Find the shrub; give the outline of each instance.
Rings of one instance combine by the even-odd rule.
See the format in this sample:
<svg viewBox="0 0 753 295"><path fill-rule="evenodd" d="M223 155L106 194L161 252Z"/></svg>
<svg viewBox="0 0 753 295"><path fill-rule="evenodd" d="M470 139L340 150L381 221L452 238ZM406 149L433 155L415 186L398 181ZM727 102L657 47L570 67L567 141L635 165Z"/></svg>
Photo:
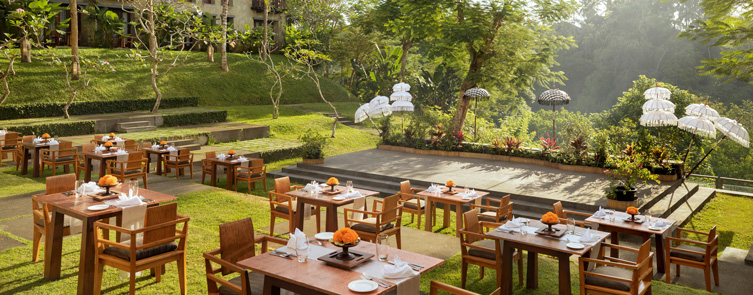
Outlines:
<svg viewBox="0 0 753 295"><path fill-rule="evenodd" d="M326 143L327 138L313 130L309 129L306 133L298 138L299 141L303 142L302 149L302 157L305 159L323 159L325 156L323 150Z"/></svg>
<svg viewBox="0 0 753 295"><path fill-rule="evenodd" d="M163 127L180 126L203 124L210 123L225 122L227 118L227 111L211 110L212 111L197 112L185 113L165 114L161 117L163 117Z"/></svg>
<svg viewBox="0 0 753 295"><path fill-rule="evenodd" d="M95 122L93 121L74 121L70 122L39 124L15 126L4 126L3 129L19 132L24 135L40 135L46 133L48 133L53 136L69 136L91 134L96 133Z"/></svg>
<svg viewBox="0 0 753 295"><path fill-rule="evenodd" d="M82 115L106 113L115 113L136 111L143 110L151 110L155 103L155 99L132 99L130 100L100 101L91 101L75 102L70 106L69 113L72 115ZM4 105L0 106L0 119L4 120L30 118L63 116L63 108L66 103L36 103L32 104L12 105ZM199 99L196 97L185 97L183 98L166 98L162 100L160 107L165 108L192 107L198 106Z"/></svg>

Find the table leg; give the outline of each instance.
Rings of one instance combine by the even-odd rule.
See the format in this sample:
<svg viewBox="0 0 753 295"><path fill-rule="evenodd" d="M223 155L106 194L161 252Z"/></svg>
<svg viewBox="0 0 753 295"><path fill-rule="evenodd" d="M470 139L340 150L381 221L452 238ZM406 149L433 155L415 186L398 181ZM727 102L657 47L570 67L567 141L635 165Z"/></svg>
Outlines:
<svg viewBox="0 0 753 295"><path fill-rule="evenodd" d="M263 294L266 295L280 295L280 287L275 285L274 286L273 279L269 276L265 276L264 283L264 289Z"/></svg>
<svg viewBox="0 0 753 295"><path fill-rule="evenodd" d="M227 183L227 190L231 190L235 180L235 176L234 173L235 171L234 166L230 165L229 165L226 173Z"/></svg>
<svg viewBox="0 0 753 295"><path fill-rule="evenodd" d="M570 279L569 254L563 254L558 257L559 263L559 295L570 295L571 293Z"/></svg>
<svg viewBox="0 0 753 295"><path fill-rule="evenodd" d="M432 199L427 197L426 199L425 208L424 219L425 217L425 224L424 222L425 227L424 230L430 232L432 231L432 227L433 213L434 212L433 207L434 203Z"/></svg>
<svg viewBox="0 0 753 295"><path fill-rule="evenodd" d="M497 248L502 248L502 263L501 270L502 274L501 287L501 295L507 295L512 294L512 275L513 271L512 258L512 253L514 249L508 246L501 240L496 240Z"/></svg>
<svg viewBox="0 0 753 295"><path fill-rule="evenodd" d="M444 215L443 226L444 228L448 228L450 225L450 205L449 203L445 203L444 206Z"/></svg>
<svg viewBox="0 0 753 295"><path fill-rule="evenodd" d="M334 232L338 230L337 215L336 207L333 203L332 205L327 205L326 208L327 213L326 214L326 223L325 228L327 232Z"/></svg>
<svg viewBox="0 0 753 295"><path fill-rule="evenodd" d="M52 226L47 231L45 238L45 248L44 274L45 280L56 280L60 278L63 234L64 220L64 214L57 211L55 207L53 207L51 222Z"/></svg>
<svg viewBox="0 0 753 295"><path fill-rule="evenodd" d="M527 251L528 255L527 256L527 263L526 284L526 288L531 289L538 289L538 253L529 251Z"/></svg>
<svg viewBox="0 0 753 295"><path fill-rule="evenodd" d="M21 175L26 175L28 172L28 162L30 158L29 152L27 148L24 145L23 150L23 158L22 156L23 161L22 166Z"/></svg>
<svg viewBox="0 0 753 295"><path fill-rule="evenodd" d="M85 164L85 171L84 178L85 182L89 182L91 181L92 167L92 160L90 157L86 157Z"/></svg>
<svg viewBox="0 0 753 295"><path fill-rule="evenodd" d="M303 228L305 216L304 215L304 208L306 204L299 199L296 206L296 211L294 217L295 220L288 221L291 222L295 222L294 226L292 227L297 228L298 228L302 230ZM329 214L329 210L327 210L327 217ZM293 233L294 232L289 233L292 235Z"/></svg>
<svg viewBox="0 0 753 295"><path fill-rule="evenodd" d="M163 167L163 159L162 154L158 153L157 154L157 162L156 171L157 175L162 175Z"/></svg>
<svg viewBox="0 0 753 295"><path fill-rule="evenodd" d="M654 235L655 238L656 248L657 272L660 273L666 273L665 268L666 266L664 245L665 239L664 241L663 235L657 234Z"/></svg>
<svg viewBox="0 0 753 295"><path fill-rule="evenodd" d="M102 158L104 159L100 160L100 164L99 173L98 177L100 178L106 175L107 159Z"/></svg>
<svg viewBox="0 0 753 295"><path fill-rule="evenodd" d="M616 232L612 231L610 237L611 244L618 245L619 243L619 234ZM615 248L611 248L610 251L610 256L612 257L619 258L619 250Z"/></svg>
<svg viewBox="0 0 753 295"><path fill-rule="evenodd" d="M456 204L456 236L459 237L460 237L459 229L460 229L464 228L462 211L461 209L462 207L458 204Z"/></svg>
<svg viewBox="0 0 753 295"><path fill-rule="evenodd" d="M212 175L211 180L210 182L212 187L216 186L217 164L214 162L212 162Z"/></svg>
<svg viewBox="0 0 753 295"><path fill-rule="evenodd" d="M94 232L93 223L98 219L94 218L88 218L82 222L81 247L79 262L78 283L78 294L93 294L95 266L95 257Z"/></svg>
<svg viewBox="0 0 753 295"><path fill-rule="evenodd" d="M40 177L40 159L39 157L40 149L35 149L35 151L33 159L33 177L36 178Z"/></svg>

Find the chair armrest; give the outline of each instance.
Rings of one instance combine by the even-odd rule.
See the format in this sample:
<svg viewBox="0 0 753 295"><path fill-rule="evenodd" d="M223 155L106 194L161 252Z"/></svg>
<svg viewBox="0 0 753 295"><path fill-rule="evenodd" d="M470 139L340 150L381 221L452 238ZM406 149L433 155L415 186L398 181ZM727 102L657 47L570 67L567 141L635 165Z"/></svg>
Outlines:
<svg viewBox="0 0 753 295"><path fill-rule="evenodd" d="M203 253L203 257L207 260L215 263L221 265L219 266L225 267L232 271L242 273L246 270L245 269L233 263L231 263L216 256L216 255L220 253L220 249L217 249L212 251L206 252Z"/></svg>
<svg viewBox="0 0 753 295"><path fill-rule="evenodd" d="M439 291L443 291L451 293L455 295L480 295L477 293L466 290L450 285L436 281L432 280L430 283L430 293L433 294L437 294L434 292Z"/></svg>
<svg viewBox="0 0 753 295"><path fill-rule="evenodd" d="M591 217L592 215L592 214L581 212L566 210L563 211L567 214L572 214L587 217Z"/></svg>
<svg viewBox="0 0 753 295"><path fill-rule="evenodd" d="M293 185L290 187L291 191L305 188L305 186Z"/></svg>
<svg viewBox="0 0 753 295"><path fill-rule="evenodd" d="M710 246L711 244L712 243L705 242L701 242L699 241L682 238L669 237L665 237L665 238L668 242L672 241L688 243L704 246Z"/></svg>
<svg viewBox="0 0 753 295"><path fill-rule="evenodd" d="M485 228L489 228L494 229L492 228L497 228L503 225L505 223L486 222L488 221L480 221L479 223L481 227Z"/></svg>
<svg viewBox="0 0 753 295"><path fill-rule="evenodd" d="M411 187L412 194L415 194L419 192L425 191L427 189L423 189L415 187Z"/></svg>
<svg viewBox="0 0 753 295"><path fill-rule="evenodd" d="M631 252L638 253L639 251L639 249L618 245L607 243L601 242L602 247L616 248L615 249L623 250Z"/></svg>
<svg viewBox="0 0 753 295"><path fill-rule="evenodd" d="M498 212L499 208L500 207L488 206L482 205L470 204L470 208L471 210L476 208L485 209L489 211L493 211Z"/></svg>
<svg viewBox="0 0 753 295"><path fill-rule="evenodd" d="M284 239L276 237L266 235L262 235L255 238L255 242L258 243L263 241L270 242L282 245L286 245L288 241Z"/></svg>
<svg viewBox="0 0 753 295"><path fill-rule="evenodd" d="M580 263L585 262L598 264L611 266L634 270L638 269L638 264L628 264L603 260L596 259L583 257L581 256L579 259L579 265L583 265Z"/></svg>
<svg viewBox="0 0 753 295"><path fill-rule="evenodd" d="M688 229L680 228L678 227L676 230L678 234L682 232L686 232L698 234L707 236L710 234L706 232L702 232Z"/></svg>

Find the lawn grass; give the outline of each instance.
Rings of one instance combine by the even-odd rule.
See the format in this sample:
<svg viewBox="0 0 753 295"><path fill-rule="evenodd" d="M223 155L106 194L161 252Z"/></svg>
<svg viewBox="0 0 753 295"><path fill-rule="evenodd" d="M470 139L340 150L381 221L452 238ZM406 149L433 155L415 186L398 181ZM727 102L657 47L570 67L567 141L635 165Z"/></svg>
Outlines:
<svg viewBox="0 0 753 295"><path fill-rule="evenodd" d="M706 204L700 212L694 215L692 219L682 227L703 232L708 232L715 224L717 227L717 232L719 236L719 255L728 247L731 247L746 250L750 249L753 244L753 228L749 222L753 217L753 197L737 196L720 193L716 193L716 197ZM706 241L706 236L685 233L683 236L696 240L702 241Z"/></svg>
<svg viewBox="0 0 753 295"><path fill-rule="evenodd" d="M202 52L192 52L186 63L159 79L158 84L164 97L199 97L201 105L237 105L270 104L269 89L273 82L264 65L248 58L244 54L228 53L229 72L220 71L219 61L212 63L206 62L206 54ZM80 55L87 57L98 57L109 62L117 70L114 72L106 71L94 73L90 86L78 93L77 101L114 100L154 97L150 81L150 68L137 61L131 60L126 57L130 50L118 49L103 49L81 48ZM48 65L43 59L35 57L32 63L15 63L16 75L10 77L9 84L11 93L6 103L13 104L23 104L39 102L65 102L70 94L66 92L64 71L60 68ZM306 79L291 79L283 80L284 91L281 99L283 103L300 103L321 101L313 82ZM331 101L351 101L355 99L350 93L334 81L321 77L322 93ZM55 49L56 54L70 54L70 49ZM285 57L278 55L273 55L277 61L282 61Z"/></svg>
<svg viewBox="0 0 753 295"><path fill-rule="evenodd" d="M0 198L5 197L45 190L45 186L43 182L37 181L30 178L19 177L15 170L15 166L9 167L12 163L6 161L0 170L0 187L3 187L0 191Z"/></svg>

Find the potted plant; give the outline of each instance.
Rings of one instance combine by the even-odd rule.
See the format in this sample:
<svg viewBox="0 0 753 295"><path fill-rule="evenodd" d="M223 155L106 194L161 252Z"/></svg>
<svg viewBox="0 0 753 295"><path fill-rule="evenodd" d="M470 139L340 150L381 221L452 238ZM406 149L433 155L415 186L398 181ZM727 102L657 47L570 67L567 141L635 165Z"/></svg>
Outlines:
<svg viewBox="0 0 753 295"><path fill-rule="evenodd" d="M325 156L323 150L326 143L327 138L311 130L302 135L298 138L303 144L301 148L302 152L303 164L323 164Z"/></svg>
<svg viewBox="0 0 753 295"><path fill-rule="evenodd" d="M643 154L634 153L629 156L619 157L614 157L607 159L608 165L613 168L604 171L610 179L610 183L609 187L606 191L606 196L608 200L608 206L617 209L625 209L630 206L635 206L637 203L636 197L637 189L636 183L640 180L645 184L649 180L653 180L659 183L657 175L651 174L649 170L643 166L644 158Z"/></svg>

